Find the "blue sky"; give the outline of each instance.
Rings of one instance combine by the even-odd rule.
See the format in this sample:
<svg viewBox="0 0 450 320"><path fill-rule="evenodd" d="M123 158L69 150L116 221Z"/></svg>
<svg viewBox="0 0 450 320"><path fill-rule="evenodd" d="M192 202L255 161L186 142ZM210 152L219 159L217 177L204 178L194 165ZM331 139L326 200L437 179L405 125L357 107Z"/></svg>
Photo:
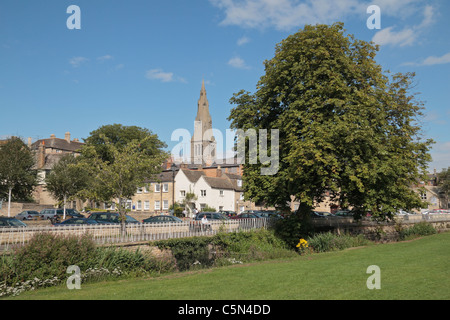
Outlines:
<svg viewBox="0 0 450 320"><path fill-rule="evenodd" d="M421 93L418 97L425 102L425 117L421 119L426 137L432 138L437 142L433 148L431 170L450 166L450 39L448 22L450 17L450 1L384 0L377 1L351 0L318 1L280 0L170 0L166 1L140 0L90 0L50 0L42 1L20 0L1 0L0 6L0 138L13 135L31 139L48 138L52 133L61 139L68 130L72 137L82 140L101 125L117 123L145 127L157 134L171 148L179 142L171 140L172 131L183 127L192 133L202 79L205 80L214 128L224 133L229 127L230 97L243 88L254 93L258 79L264 74L263 61L273 57L275 45L307 24L344 22L346 30L358 39L377 42L381 47L376 59L383 69L393 72L416 72L416 91ZM77 5L81 12L81 30L69 30L65 21L72 15L66 11L70 5ZM381 10L381 29L369 29L365 23L370 16L367 12L368 5L377 5Z"/></svg>

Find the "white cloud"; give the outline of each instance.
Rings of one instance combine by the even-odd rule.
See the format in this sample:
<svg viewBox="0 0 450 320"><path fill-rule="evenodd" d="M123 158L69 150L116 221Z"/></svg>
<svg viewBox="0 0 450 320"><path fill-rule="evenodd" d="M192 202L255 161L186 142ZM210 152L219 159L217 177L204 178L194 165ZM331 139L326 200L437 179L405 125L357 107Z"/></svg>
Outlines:
<svg viewBox="0 0 450 320"><path fill-rule="evenodd" d="M427 5L423 10L423 15L424 17L421 23L418 25L406 27L399 31L394 31L394 27L385 28L377 32L372 39L373 42L380 45L387 45L400 46L400 47L413 45L416 42L424 28L430 26L434 21L434 7Z"/></svg>
<svg viewBox="0 0 450 320"><path fill-rule="evenodd" d="M354 0L336 0L332 1L322 0L306 0L302 1L296 0L210 0L211 4L224 11L225 17L221 22L222 25L234 25L249 28L257 28L274 27L279 30L288 30L299 27L305 24L330 23L338 20L340 21L349 15L360 15L362 11L364 13L370 1Z"/></svg>
<svg viewBox="0 0 450 320"><path fill-rule="evenodd" d="M430 56L426 58L421 62L408 62L401 64L404 66L429 66L441 64L445 64L450 63L450 52L442 56L438 57L434 56Z"/></svg>
<svg viewBox="0 0 450 320"><path fill-rule="evenodd" d="M244 60L239 57L235 57L231 59L228 62L229 65L235 68L243 69L247 69L250 68L246 65Z"/></svg>
<svg viewBox="0 0 450 320"><path fill-rule="evenodd" d="M89 59L84 57L74 57L70 59L69 62L72 66L76 68L80 66L82 64L88 61L89 61Z"/></svg>
<svg viewBox="0 0 450 320"><path fill-rule="evenodd" d="M444 56L438 57L432 56L428 57L424 60L422 64L425 65L430 65L443 64L450 63L450 51L449 53L442 55Z"/></svg>
<svg viewBox="0 0 450 320"><path fill-rule="evenodd" d="M153 80L158 80L162 82L172 82L174 81L186 83L187 82L184 78L176 76L175 76L173 72L165 72L161 69L151 69L146 72L146 78Z"/></svg>
<svg viewBox="0 0 450 320"><path fill-rule="evenodd" d="M250 40L250 39L244 36L245 37L240 37L242 38L238 39L237 44L239 46L241 46L249 42Z"/></svg>
<svg viewBox="0 0 450 320"><path fill-rule="evenodd" d="M401 47L408 45L412 45L416 39L417 35L415 31L410 28L406 28L400 31L393 31L393 27L389 27L381 30L376 33L372 39L373 42L380 45L397 45Z"/></svg>
<svg viewBox="0 0 450 320"><path fill-rule="evenodd" d="M110 55L103 55L105 56L98 57L97 60L102 61L102 62L107 60L111 60L114 58Z"/></svg>

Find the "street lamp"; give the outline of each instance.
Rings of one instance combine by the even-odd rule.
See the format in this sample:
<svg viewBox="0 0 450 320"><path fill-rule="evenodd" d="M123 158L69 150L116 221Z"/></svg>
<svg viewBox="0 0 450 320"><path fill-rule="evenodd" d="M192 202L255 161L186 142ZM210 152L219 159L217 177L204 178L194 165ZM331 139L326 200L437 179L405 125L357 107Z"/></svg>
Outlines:
<svg viewBox="0 0 450 320"><path fill-rule="evenodd" d="M177 167L176 167L175 163L172 163L171 168L173 178L172 183L172 202L173 210L172 215L175 215L175 203L174 198L175 182L174 177L175 179L175 172Z"/></svg>

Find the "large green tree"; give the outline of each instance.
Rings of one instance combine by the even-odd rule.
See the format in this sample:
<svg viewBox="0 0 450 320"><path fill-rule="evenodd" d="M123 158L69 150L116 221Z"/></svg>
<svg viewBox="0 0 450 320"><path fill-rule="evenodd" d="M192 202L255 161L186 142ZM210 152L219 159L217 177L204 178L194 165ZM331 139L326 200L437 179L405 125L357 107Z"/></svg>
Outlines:
<svg viewBox="0 0 450 320"><path fill-rule="evenodd" d="M235 129L279 129L279 168L275 175L261 175L261 163L253 164L246 162L244 166L245 191L246 197L282 207L291 201L291 197L300 202L298 213L308 214L315 204L324 200L326 192L330 192L332 200L339 202L342 207L352 207L358 216L370 210L374 216L383 218L400 208L409 209L421 206L421 199L409 188L424 176L430 157L428 153L432 141L422 139L420 126L416 120L421 116L422 104L411 91L414 77L412 73L389 75L374 61L378 47L371 43L355 39L352 35L346 35L342 24L307 26L302 30L288 37L276 46L275 57L265 62L265 74L261 77L254 94L242 90L234 95L229 101L236 105L230 113L231 127Z"/></svg>
<svg viewBox="0 0 450 320"><path fill-rule="evenodd" d="M0 199L3 196L7 196L8 200L8 216L10 216L10 208L11 200L14 199L19 200L29 198L33 189L37 183L37 172L35 169L35 158L30 150L20 138L12 137L4 144L0 146Z"/></svg>

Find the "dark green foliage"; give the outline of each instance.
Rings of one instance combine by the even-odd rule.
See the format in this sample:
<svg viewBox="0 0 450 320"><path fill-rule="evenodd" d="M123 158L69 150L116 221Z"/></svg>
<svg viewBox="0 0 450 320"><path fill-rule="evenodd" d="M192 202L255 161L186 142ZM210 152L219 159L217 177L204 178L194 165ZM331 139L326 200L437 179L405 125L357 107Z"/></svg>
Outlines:
<svg viewBox="0 0 450 320"><path fill-rule="evenodd" d="M348 248L359 246L366 245L371 242L362 235L354 236L346 234L340 235L330 232L324 233L318 233L314 235L307 239L309 248L318 253L323 252L341 250Z"/></svg>
<svg viewBox="0 0 450 320"><path fill-rule="evenodd" d="M242 90L234 95L229 101L236 106L230 112L231 129L279 130L279 168L275 175L261 175L262 164L244 163L245 198L284 208L293 198L300 203L298 212L303 214L311 210L316 203L323 201L326 193L343 208L352 207L358 216L370 211L373 217L384 219L386 215L401 208L407 210L420 207L424 204L410 186L425 178L427 164L431 159L429 152L433 141L424 139L419 120L422 115L423 105L412 92L414 85L414 73L388 75L376 62L375 57L379 47L346 34L342 22L331 25L306 25L303 30L289 36L276 46L274 58L265 61L265 73L260 79L253 94Z"/></svg>
<svg viewBox="0 0 450 320"><path fill-rule="evenodd" d="M422 222L415 224L411 227L400 230L399 235L401 240L422 236L431 235L437 233L437 230L429 223L425 222Z"/></svg>
<svg viewBox="0 0 450 320"><path fill-rule="evenodd" d="M294 255L293 251L289 250L284 242L275 236L273 232L268 230L257 230L257 231L230 233L219 233L211 237L197 237L165 240L154 242L154 245L162 249L167 249L171 251L177 263L177 268L181 271L188 270L193 268L208 267L215 265L219 265L285 257Z"/></svg>

